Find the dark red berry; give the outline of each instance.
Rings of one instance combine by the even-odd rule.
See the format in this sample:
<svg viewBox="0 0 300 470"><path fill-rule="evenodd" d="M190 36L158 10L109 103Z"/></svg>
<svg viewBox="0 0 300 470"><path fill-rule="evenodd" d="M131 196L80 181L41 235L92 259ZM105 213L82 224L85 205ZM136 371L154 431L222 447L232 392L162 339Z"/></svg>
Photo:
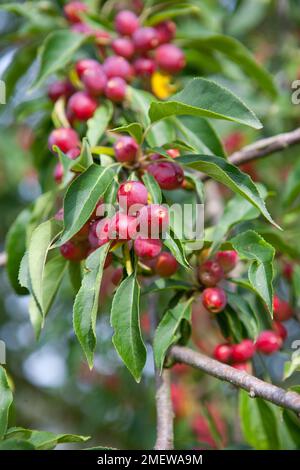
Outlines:
<svg viewBox="0 0 300 470"><path fill-rule="evenodd" d="M160 239L154 239L144 238L140 236L139 235L134 242L134 250L137 256L143 259L143 258L148 259L154 258L158 256L162 249L162 243Z"/></svg>
<svg viewBox="0 0 300 470"><path fill-rule="evenodd" d="M92 95L97 96L103 94L107 83L107 78L101 66L99 66L86 69L83 73L81 78L84 85L88 93Z"/></svg>
<svg viewBox="0 0 300 470"><path fill-rule="evenodd" d="M255 352L255 346L252 340L248 339L244 339L238 344L234 344L232 347L232 351L231 358L233 362L245 362L252 358L254 356Z"/></svg>
<svg viewBox="0 0 300 470"><path fill-rule="evenodd" d="M162 277L169 277L175 274L178 268L178 264L175 258L171 253L167 252L163 252L158 255L155 266L155 273Z"/></svg>
<svg viewBox="0 0 300 470"><path fill-rule="evenodd" d="M144 27L136 30L133 35L133 42L136 49L140 52L144 53L158 46L159 42L157 33L155 29L151 27Z"/></svg>
<svg viewBox="0 0 300 470"><path fill-rule="evenodd" d="M243 372L250 374L252 373L252 367L250 362L242 362L240 363L232 364L232 367Z"/></svg>
<svg viewBox="0 0 300 470"><path fill-rule="evenodd" d="M79 91L72 95L68 102L68 108L75 118L81 121L86 121L92 117L98 105L96 100L86 92Z"/></svg>
<svg viewBox="0 0 300 470"><path fill-rule="evenodd" d="M137 76L144 77L150 76L154 73L156 69L156 65L153 59L148 58L144 57L139 57L141 58L136 59L133 65L134 65L134 69Z"/></svg>
<svg viewBox="0 0 300 470"><path fill-rule="evenodd" d="M155 29L157 33L159 44L167 43L173 41L171 40L175 37L176 31L176 24L172 21L168 20L160 23L155 26Z"/></svg>
<svg viewBox="0 0 300 470"><path fill-rule="evenodd" d="M49 85L48 92L48 97L54 102L58 100L59 98L64 97L68 97L74 92L74 88L71 83L67 80L60 80L62 81L57 81Z"/></svg>
<svg viewBox="0 0 300 470"><path fill-rule="evenodd" d="M135 205L139 205L134 212L135 212L143 206L147 204L148 200L148 191L144 184L138 181L126 181L120 185L117 195L118 202L120 207L123 211L128 212L129 208Z"/></svg>
<svg viewBox="0 0 300 470"><path fill-rule="evenodd" d="M158 67L164 71L172 74L180 71L184 68L185 64L185 57L183 51L176 46L172 44L164 44L159 46L155 52L155 59Z"/></svg>
<svg viewBox="0 0 300 470"><path fill-rule="evenodd" d="M118 56L112 56L105 59L103 65L103 69L106 75L109 79L111 78L118 77L122 78L126 81L130 81L133 76L133 69L131 65L124 57Z"/></svg>
<svg viewBox="0 0 300 470"><path fill-rule="evenodd" d="M111 220L107 218L104 219L95 221L90 225L88 239L91 247L93 248L97 248L103 245L109 241L109 233L111 225Z"/></svg>
<svg viewBox="0 0 300 470"><path fill-rule="evenodd" d="M283 274L285 278L289 281L291 281L293 276L294 271L294 267L292 263L290 262L285 262L283 268Z"/></svg>
<svg viewBox="0 0 300 470"><path fill-rule="evenodd" d="M224 344L220 344L215 347L214 352L213 354L215 359L223 363L229 363L231 359L232 351L232 346L226 343Z"/></svg>
<svg viewBox="0 0 300 470"><path fill-rule="evenodd" d="M87 12L88 8L86 4L80 1L71 1L64 6L64 12L67 19L72 23L82 22L81 21L80 13L81 14Z"/></svg>
<svg viewBox="0 0 300 470"><path fill-rule="evenodd" d="M124 137L120 137L114 145L115 154L116 158L119 162L131 162L135 161L137 155L138 149L139 148L137 143L134 138L127 136L122 136Z"/></svg>
<svg viewBox="0 0 300 470"><path fill-rule="evenodd" d="M97 69L100 65L96 60L90 59L82 59L78 61L75 66L78 77L81 79L82 76L85 71L95 68Z"/></svg>
<svg viewBox="0 0 300 470"><path fill-rule="evenodd" d="M204 290L202 294L202 302L205 308L211 312L214 313L218 313L224 310L225 307L227 302L227 298L225 293L223 289L218 287L211 287L204 289Z"/></svg>
<svg viewBox="0 0 300 470"><path fill-rule="evenodd" d="M165 233L167 231L169 224L169 213L167 207L157 204L152 204L144 206L140 209L138 217L139 231L145 238L157 238L161 232Z"/></svg>
<svg viewBox="0 0 300 470"><path fill-rule="evenodd" d="M68 128L60 128L52 131L49 137L48 142L48 146L51 151L54 145L58 147L62 152L66 153L72 149L80 146L80 142L79 137L77 133L74 129Z"/></svg>
<svg viewBox="0 0 300 470"><path fill-rule="evenodd" d="M125 99L127 90L127 85L124 79L120 77L115 77L110 79L109 79L106 85L105 90L105 94L107 98L114 102L121 102Z"/></svg>
<svg viewBox="0 0 300 470"><path fill-rule="evenodd" d="M293 315L293 311L290 305L287 301L281 299L277 296L275 294L273 301L273 307L274 319L280 321L286 321L290 319Z"/></svg>
<svg viewBox="0 0 300 470"><path fill-rule="evenodd" d="M115 22L115 27L117 32L122 35L126 36L130 36L136 31L139 26L139 22L138 18L134 13L129 10L123 10L116 15Z"/></svg>
<svg viewBox="0 0 300 470"><path fill-rule="evenodd" d="M232 250L228 250L224 251L219 251L216 255L216 260L220 265L225 273L226 273L234 269L238 261L238 255L236 251Z"/></svg>
<svg viewBox="0 0 300 470"><path fill-rule="evenodd" d="M180 187L184 179L184 173L181 167L177 164L170 162L155 162L157 163L152 163L147 167L147 171L155 178L161 188L167 190L171 190L176 189Z"/></svg>
<svg viewBox="0 0 300 470"><path fill-rule="evenodd" d="M116 268L113 273L112 276L111 280L114 285L117 286L119 285L122 279L123 275L123 268L119 267L120 268Z"/></svg>
<svg viewBox="0 0 300 470"><path fill-rule="evenodd" d="M87 240L89 233L90 227L90 223L88 222L90 221L86 222L80 230L74 235L73 240L77 242Z"/></svg>
<svg viewBox="0 0 300 470"><path fill-rule="evenodd" d="M198 270L198 274L200 282L204 285L207 286L211 287L216 285L217 284L222 280L224 276L224 272L220 264L215 261L209 260L208 260L201 264Z"/></svg>
<svg viewBox="0 0 300 470"><path fill-rule="evenodd" d="M272 322L272 325L273 329L283 341L285 340L288 334L287 330L284 325L280 322L275 320L275 321Z"/></svg>
<svg viewBox="0 0 300 470"><path fill-rule="evenodd" d="M256 341L256 347L258 351L264 353L262 354L270 355L277 351L281 348L282 344L282 339L274 331L268 330L266 330L261 332Z"/></svg>
<svg viewBox="0 0 300 470"><path fill-rule="evenodd" d="M79 157L80 153L81 155L81 150L78 148L73 148L69 150L66 154L70 159L74 160Z"/></svg>
<svg viewBox="0 0 300 470"><path fill-rule="evenodd" d="M63 257L69 260L76 261L80 261L86 258L87 254L87 248L85 244L77 244L72 241L69 241L65 243L60 247L60 251Z"/></svg>
<svg viewBox="0 0 300 470"><path fill-rule="evenodd" d="M130 240L136 237L136 230L137 225L136 218L132 216L119 212L118 212L112 217L110 226L109 235L110 239L126 240Z"/></svg>
<svg viewBox="0 0 300 470"><path fill-rule="evenodd" d="M129 59L133 56L134 52L134 47L133 42L128 38L123 38L125 37L121 38L117 38L113 40L112 44L112 48L116 55L124 57L125 59Z"/></svg>

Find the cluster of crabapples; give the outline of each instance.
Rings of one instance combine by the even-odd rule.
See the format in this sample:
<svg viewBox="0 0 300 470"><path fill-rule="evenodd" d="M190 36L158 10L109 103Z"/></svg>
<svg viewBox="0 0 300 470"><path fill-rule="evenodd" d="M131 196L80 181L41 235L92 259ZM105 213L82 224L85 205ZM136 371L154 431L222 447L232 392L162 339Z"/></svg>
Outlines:
<svg viewBox="0 0 300 470"><path fill-rule="evenodd" d="M214 357L221 362L230 364L236 368L247 372L251 371L251 366L249 362L253 357L256 352L258 352L266 355L270 355L276 352L282 347L283 343L287 336L287 331L282 322L289 320L293 315L293 310L288 302L279 298L276 294L274 297L273 306L274 319L272 323L272 329L261 331L256 340L246 339L237 344L232 344L229 342L217 345L214 350Z"/></svg>

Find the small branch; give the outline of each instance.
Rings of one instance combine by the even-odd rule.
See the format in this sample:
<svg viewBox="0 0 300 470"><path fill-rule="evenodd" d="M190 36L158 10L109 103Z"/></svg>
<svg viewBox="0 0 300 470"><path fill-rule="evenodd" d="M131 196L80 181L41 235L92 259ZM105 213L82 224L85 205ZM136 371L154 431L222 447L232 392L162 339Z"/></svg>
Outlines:
<svg viewBox="0 0 300 470"><path fill-rule="evenodd" d="M260 140L250 145L245 147L239 151L235 152L229 157L229 161L237 166L247 163L251 161L259 159L269 155L300 143L300 127L290 132L280 134L275 136Z"/></svg>
<svg viewBox="0 0 300 470"><path fill-rule="evenodd" d="M157 370L156 375L156 401L157 423L157 436L155 446L155 450L173 450L173 410L171 398L170 387L170 372L168 369L164 369L161 376Z"/></svg>
<svg viewBox="0 0 300 470"><path fill-rule="evenodd" d="M1 252L3 253L0 253L0 267L4 267L6 264L7 260L7 256L5 252Z"/></svg>
<svg viewBox="0 0 300 470"><path fill-rule="evenodd" d="M299 415L300 413L300 395L294 392L286 391L278 387L263 381L253 376L225 364L219 362L209 357L185 347L173 346L170 351L170 356L177 361L193 366L217 378L228 382L249 392L251 398L260 397L284 408L294 411Z"/></svg>

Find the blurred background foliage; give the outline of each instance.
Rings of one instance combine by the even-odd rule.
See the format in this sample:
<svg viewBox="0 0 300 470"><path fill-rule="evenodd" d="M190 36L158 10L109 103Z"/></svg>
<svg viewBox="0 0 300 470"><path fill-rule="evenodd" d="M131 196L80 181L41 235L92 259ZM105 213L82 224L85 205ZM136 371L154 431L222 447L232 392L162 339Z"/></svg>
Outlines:
<svg viewBox="0 0 300 470"><path fill-rule="evenodd" d="M14 412L11 419L13 425L16 416L19 425L56 432L71 432L94 436L89 445L98 444L125 449L152 448L155 436L155 419L153 365L150 353L142 383L137 385L121 364L111 346L111 330L108 317L109 283L103 288L100 320L97 327L101 330L94 370L89 371L72 330L72 288L66 278L62 284L60 300L53 305L40 340L36 342L28 317L28 300L26 296L18 297L10 287L5 270L0 270L0 336L7 344L7 368L15 387ZM297 128L300 122L299 106L291 103L292 82L300 77L300 9L298 0L195 0L188 3L198 9L177 17L179 43L185 46L188 61L187 76L208 76L231 89L251 106L264 124L262 131L242 130L231 123L217 123L216 127L222 136L229 154L256 139ZM14 2L10 12L0 10L0 76L7 85L7 105L0 105L0 251L4 251L4 238L11 224L22 209L55 184L52 176L54 164L47 149L45 137L51 126L51 106L44 89L29 92L37 67L36 55L38 47L49 32L65 25L60 9L65 1L30 1L30 8L24 8L23 2ZM238 403L236 390L183 366L175 366L173 373L174 382L172 392L176 415L176 447L181 449L202 448L244 448L255 443L241 433L237 411ZM300 171L299 147L295 147L279 155L275 155L245 168L255 179L264 183L271 194L269 204L276 221L285 228L285 234L275 243L287 243L285 259L299 260L299 198L289 199L293 174ZM231 61L235 45L221 40L212 46L205 38L227 33L242 42L271 74L279 91L277 95L272 88L262 90L239 66L239 54ZM276 384L282 381L284 363L291 355L290 342L300 337L300 328L294 319L286 324L290 334L285 349L267 359L258 358L255 364L256 374L269 374ZM194 310L194 342L200 350L210 354L220 338L217 328L196 303ZM151 330L145 304L142 326L146 335ZM278 276L278 288L284 297L288 289L287 282ZM126 2L108 0L107 8L126 6ZM96 9L101 2L89 0L89 4ZM289 383L297 383L297 373ZM294 293L297 297L300 286L296 285ZM282 266L281 258L278 262L278 274ZM205 39L197 44L196 37Z"/></svg>

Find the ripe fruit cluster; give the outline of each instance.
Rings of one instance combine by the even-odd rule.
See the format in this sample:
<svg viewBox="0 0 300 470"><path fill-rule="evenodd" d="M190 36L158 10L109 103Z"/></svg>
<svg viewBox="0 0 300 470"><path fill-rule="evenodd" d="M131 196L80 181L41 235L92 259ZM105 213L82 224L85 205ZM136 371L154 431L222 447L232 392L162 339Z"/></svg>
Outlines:
<svg viewBox="0 0 300 470"><path fill-rule="evenodd" d="M224 310L226 306L227 300L226 294L223 288L216 285L222 281L229 272L234 269L238 261L238 256L236 252L232 250L228 250L226 251L219 251L212 260L207 260L200 265L198 269L198 277L201 285L205 286L202 295L202 301L205 308L213 313L218 313Z"/></svg>

